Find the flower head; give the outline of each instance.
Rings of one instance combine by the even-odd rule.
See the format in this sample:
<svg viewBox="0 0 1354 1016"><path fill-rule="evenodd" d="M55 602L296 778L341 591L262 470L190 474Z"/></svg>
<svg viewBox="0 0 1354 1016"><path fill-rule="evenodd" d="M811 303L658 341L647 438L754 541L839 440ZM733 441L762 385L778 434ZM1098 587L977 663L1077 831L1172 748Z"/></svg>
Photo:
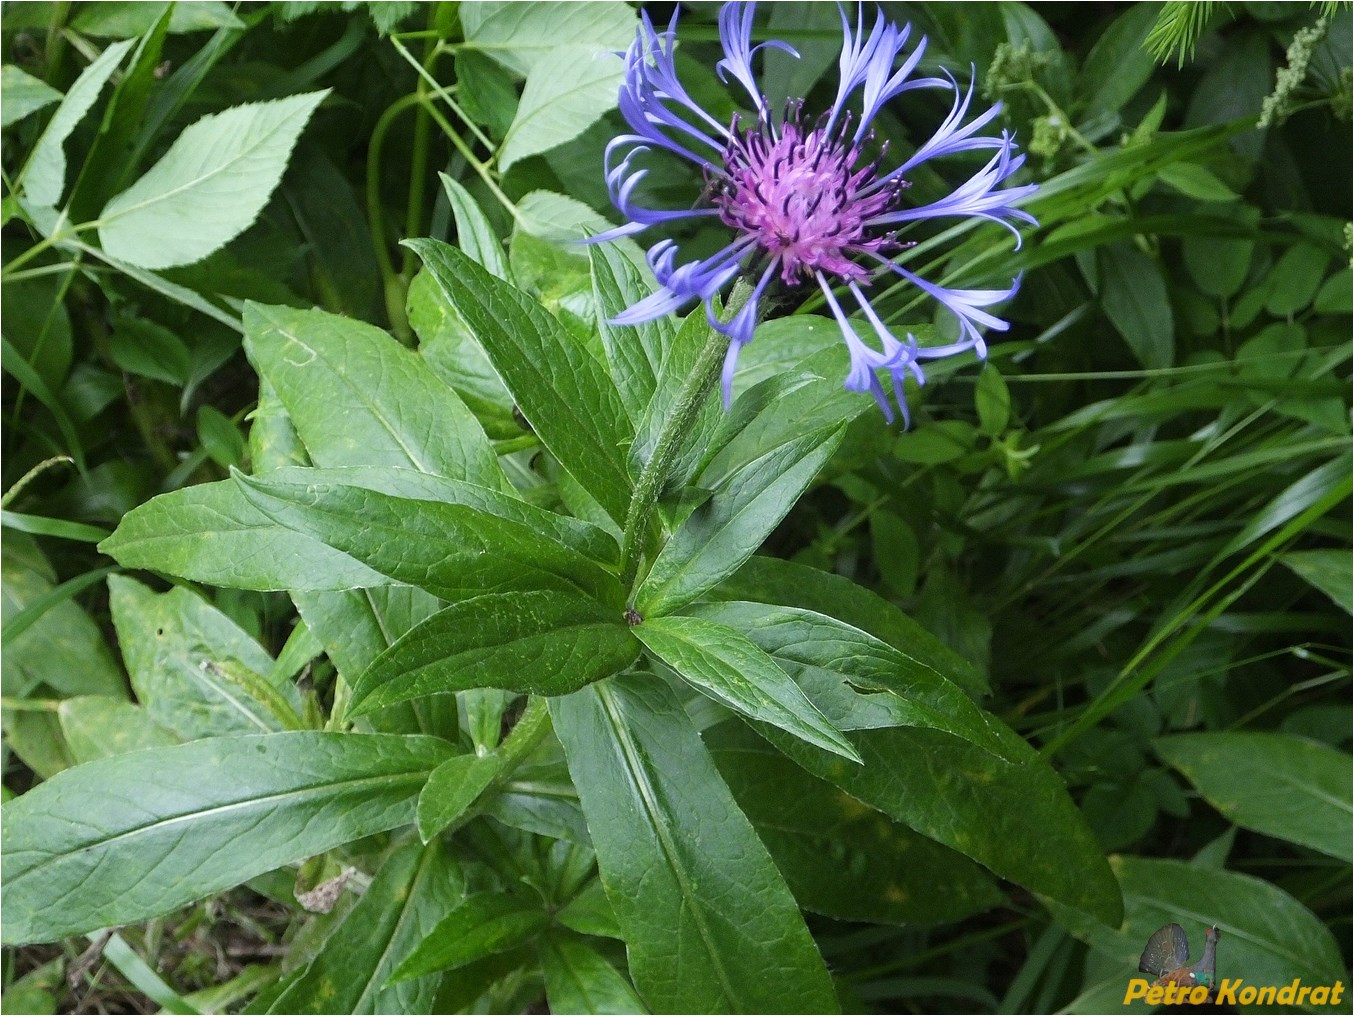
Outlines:
<svg viewBox="0 0 1354 1016"><path fill-rule="evenodd" d="M803 101L790 101L779 116L773 113L752 75L752 57L765 46L798 54L781 40L751 45L754 3L729 2L718 18L724 57L715 67L720 79L745 91L754 116L735 115L727 127L696 104L677 77L674 56L676 18L660 33L644 12L635 42L627 52L618 107L633 132L614 138L606 150L606 180L612 201L629 221L591 240L614 239L673 221L713 217L732 232L729 244L705 259L680 262L677 243L662 238L649 249L648 260L662 288L615 317L616 324L634 324L668 314L695 299L704 301L711 324L731 339L722 382L727 407L739 350L752 338L762 297L774 279L787 286L817 285L838 323L852 360L845 387L872 393L890 422L894 416L876 370L888 371L899 408L907 415L901 384L906 373L923 382L921 362L970 349L985 356L981 328L1005 330L1009 325L985 309L1014 296L1019 278L1006 291L943 288L895 264L890 257L910 245L899 237L909 224L927 219L977 217L1003 224L1020 239L1012 221L1035 222L1013 205L1035 186L999 188L1023 163L1010 136L978 133L999 113L999 105L970 118L973 86L962 92L953 77L913 77L927 44L923 37L909 52L910 26L898 27L879 14L867 34L862 8L854 30L844 12L839 85L832 107L815 118L806 116ZM864 292L878 274L891 271L936 299L959 320L959 339L942 347L920 347L912 334L900 341L877 315ZM909 158L890 167L887 142L876 146L872 123L883 105L905 92L925 88L953 92L951 112ZM687 209L663 210L641 206L635 193L649 171L636 163L657 148L697 165L706 179L705 201ZM943 199L927 204L909 204L907 174L928 160L973 149L993 152L985 165ZM740 275L753 279L750 299L730 320L720 322L714 312L714 298ZM869 323L872 340L861 338L833 290L844 288Z"/></svg>

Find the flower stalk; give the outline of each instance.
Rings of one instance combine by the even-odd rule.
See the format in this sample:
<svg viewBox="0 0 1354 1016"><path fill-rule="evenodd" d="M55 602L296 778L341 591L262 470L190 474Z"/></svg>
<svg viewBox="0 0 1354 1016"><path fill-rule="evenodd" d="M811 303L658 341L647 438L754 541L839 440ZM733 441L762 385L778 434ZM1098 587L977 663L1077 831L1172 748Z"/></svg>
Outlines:
<svg viewBox="0 0 1354 1016"><path fill-rule="evenodd" d="M726 357L729 344L729 337L712 325L692 370L679 393L671 414L660 433L651 456L637 480L625 520L621 556L621 583L631 597L643 549L643 543L658 499L668 479L684 439L689 433L701 408L712 392ZM744 307L752 293L752 286L745 280L739 280L732 291L727 310L734 316Z"/></svg>

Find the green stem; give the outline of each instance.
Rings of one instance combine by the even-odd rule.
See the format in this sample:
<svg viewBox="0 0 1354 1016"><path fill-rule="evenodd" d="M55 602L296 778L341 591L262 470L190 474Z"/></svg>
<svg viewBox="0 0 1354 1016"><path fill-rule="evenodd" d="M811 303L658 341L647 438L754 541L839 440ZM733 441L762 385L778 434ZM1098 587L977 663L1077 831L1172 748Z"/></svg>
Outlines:
<svg viewBox="0 0 1354 1016"><path fill-rule="evenodd" d="M621 584L631 592L637 575L644 542L657 501L668 478L683 441L689 434L697 415L713 388L728 348L728 337L711 327L705 344L676 399L674 407L657 440L653 453L637 481L626 516L621 551ZM751 285L740 279L731 295L728 308L731 315L739 312L751 294Z"/></svg>
<svg viewBox="0 0 1354 1016"><path fill-rule="evenodd" d="M368 144L366 172L366 196L368 221L371 231L378 267L383 279L383 290L388 319L397 336L405 345L410 344L412 336L407 323L402 302L403 286L386 247L384 216L380 193L380 172L382 151L386 134L397 117L410 108L417 108L422 98L415 92L396 100L382 114L374 128Z"/></svg>

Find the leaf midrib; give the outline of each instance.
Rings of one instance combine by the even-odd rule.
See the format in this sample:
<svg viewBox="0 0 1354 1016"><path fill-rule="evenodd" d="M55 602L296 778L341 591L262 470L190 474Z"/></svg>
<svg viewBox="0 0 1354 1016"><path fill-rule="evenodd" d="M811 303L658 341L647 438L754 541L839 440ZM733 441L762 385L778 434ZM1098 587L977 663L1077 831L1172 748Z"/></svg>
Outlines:
<svg viewBox="0 0 1354 1016"><path fill-rule="evenodd" d="M287 126L299 111L299 107L283 119L269 127L256 141L250 143L227 162L178 186L151 196L141 202L116 209L112 214L101 216L101 226L106 226L127 215L172 199L183 192L194 188L231 169L239 162L253 156L256 150L272 140L279 130ZM210 118L214 121L229 111L224 111ZM161 163L157 163L149 172L153 172ZM204 122L200 120L187 130Z"/></svg>
<svg viewBox="0 0 1354 1016"><path fill-rule="evenodd" d="M60 853L54 853L16 875L12 875L6 880L11 887L18 881L56 863L142 834L151 835L179 824L277 802L303 803L321 791L331 792L329 796L336 796L346 790L359 788L365 784L389 783L393 782L397 784L424 779L430 770L424 769L416 772L368 776L340 782L315 784L168 816L84 843Z"/></svg>
<svg viewBox="0 0 1354 1016"><path fill-rule="evenodd" d="M716 975L723 995L732 1004L739 999L725 968L704 911L699 905L684 868L679 862L679 853L667 825L661 818L655 791L646 774L636 746L621 716L611 688L603 684L598 686L599 698L604 708L604 714L624 755L633 785L638 792L650 824L654 830L665 858L678 883L684 903L689 906L692 917Z"/></svg>

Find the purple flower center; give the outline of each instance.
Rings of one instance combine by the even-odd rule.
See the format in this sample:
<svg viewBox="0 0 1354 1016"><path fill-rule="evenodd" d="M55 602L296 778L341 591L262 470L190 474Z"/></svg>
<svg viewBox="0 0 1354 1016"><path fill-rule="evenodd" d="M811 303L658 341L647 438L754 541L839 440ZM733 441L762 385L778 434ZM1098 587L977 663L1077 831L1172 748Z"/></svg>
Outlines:
<svg viewBox="0 0 1354 1016"><path fill-rule="evenodd" d="M787 285L811 280L815 271L828 272L846 281L864 281L870 272L853 261L852 256L896 245L891 232L866 237L872 218L892 208L904 182L897 180L877 183L878 159L856 169L862 154L862 143L845 143L849 117L831 133L821 126L806 132L795 109L777 131L763 118L754 130L743 130L735 120L724 154L724 174L716 179L714 202L725 225L753 238L772 260L779 260L781 278Z"/></svg>

